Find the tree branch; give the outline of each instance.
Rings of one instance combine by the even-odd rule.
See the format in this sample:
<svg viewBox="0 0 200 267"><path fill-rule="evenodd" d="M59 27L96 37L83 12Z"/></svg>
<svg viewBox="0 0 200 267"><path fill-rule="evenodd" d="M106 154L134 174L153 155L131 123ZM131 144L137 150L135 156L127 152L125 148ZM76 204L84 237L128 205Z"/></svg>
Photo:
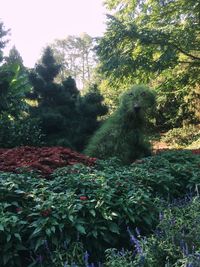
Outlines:
<svg viewBox="0 0 200 267"><path fill-rule="evenodd" d="M200 62L200 57L195 56L185 51L181 48L174 44L170 44L173 46L179 51L185 55L193 59L194 60L199 60Z"/></svg>

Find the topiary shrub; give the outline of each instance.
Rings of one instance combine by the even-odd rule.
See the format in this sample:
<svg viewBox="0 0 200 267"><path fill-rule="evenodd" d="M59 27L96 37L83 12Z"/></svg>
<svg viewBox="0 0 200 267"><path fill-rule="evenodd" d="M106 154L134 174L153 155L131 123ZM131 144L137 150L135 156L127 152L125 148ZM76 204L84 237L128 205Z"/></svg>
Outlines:
<svg viewBox="0 0 200 267"><path fill-rule="evenodd" d="M134 160L151 154L150 145L144 137L144 127L150 116L155 105L155 96L153 92L143 85L136 85L122 95L121 102L119 107L113 114L102 126L94 135L91 139L89 143L84 152L88 155L97 157L101 159L106 159L110 157L117 157L122 160L123 163L128 164Z"/></svg>

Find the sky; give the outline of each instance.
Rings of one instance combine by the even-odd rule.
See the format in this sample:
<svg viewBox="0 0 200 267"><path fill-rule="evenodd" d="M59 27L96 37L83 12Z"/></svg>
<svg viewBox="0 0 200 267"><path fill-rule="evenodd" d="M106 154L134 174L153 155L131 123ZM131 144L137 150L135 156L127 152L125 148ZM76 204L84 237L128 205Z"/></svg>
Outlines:
<svg viewBox="0 0 200 267"><path fill-rule="evenodd" d="M88 33L91 36L102 36L106 27L105 23L106 19L106 10L103 6L103 0L0 0L0 19L3 23L6 29L11 29L11 35L7 37L10 41L5 50L5 55L14 44L23 59L24 65L27 67L33 67L36 62L41 56L42 49L49 43L53 42L54 39L63 39L70 35L79 35L84 32Z"/></svg>

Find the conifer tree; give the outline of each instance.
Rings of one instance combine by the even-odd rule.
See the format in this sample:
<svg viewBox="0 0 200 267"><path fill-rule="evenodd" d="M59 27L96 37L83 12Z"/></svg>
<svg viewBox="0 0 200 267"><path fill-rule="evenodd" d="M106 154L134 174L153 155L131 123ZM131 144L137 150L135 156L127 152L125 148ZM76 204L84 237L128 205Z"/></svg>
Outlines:
<svg viewBox="0 0 200 267"><path fill-rule="evenodd" d="M62 84L58 84L54 82L54 80L58 74L60 70L60 65L56 64L51 48L47 47L44 51L40 64L36 65L35 69L30 73L30 81L33 87L32 91L28 97L37 101L37 106L31 108L31 115L40 119L43 132L46 136L46 140L45 141L47 145L62 145L71 146L69 139L71 135L71 125L73 120L72 115L75 108L75 103L78 92L75 81L70 77Z"/></svg>
<svg viewBox="0 0 200 267"><path fill-rule="evenodd" d="M77 132L75 144L77 150L82 151L87 143L89 139L93 134L100 126L101 122L100 118L105 115L108 111L107 107L103 102L104 99L99 90L96 84L91 84L93 85L90 85L86 92L79 100L78 108L79 112L79 123L77 127Z"/></svg>
<svg viewBox="0 0 200 267"><path fill-rule="evenodd" d="M19 52L14 45L10 50L9 53L8 57L5 58L6 63L9 64L17 64L22 68L24 68L23 64L23 60Z"/></svg>

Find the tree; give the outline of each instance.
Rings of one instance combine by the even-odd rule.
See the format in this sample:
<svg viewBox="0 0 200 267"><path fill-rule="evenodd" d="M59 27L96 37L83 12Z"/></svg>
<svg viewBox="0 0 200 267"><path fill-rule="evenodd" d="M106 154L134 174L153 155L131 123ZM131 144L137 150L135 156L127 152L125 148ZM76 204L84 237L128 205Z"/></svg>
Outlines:
<svg viewBox="0 0 200 267"><path fill-rule="evenodd" d="M43 132L46 136L46 144L51 145L64 145L71 146L70 142L72 131L73 117L75 114L75 105L76 99L79 94L75 81L70 77L65 80L62 84L58 84L54 82L55 79L59 73L61 66L57 64L54 58L52 49L48 46L44 51L41 61L41 64L36 65L35 69L30 73L30 81L33 87L32 92L28 95L29 99L36 100L37 105L31 108L31 117L40 119Z"/></svg>
<svg viewBox="0 0 200 267"><path fill-rule="evenodd" d="M107 31L104 36L100 41L97 51L100 61L100 69L110 82L120 88L120 84L137 83L147 83L156 87L160 95L164 92L166 100L160 103L160 108L159 113L164 115L161 124L165 123L169 127L174 126L167 120L171 116L179 117L177 121L174 121L176 126L181 124L183 120L189 120L193 117L194 113L186 99L188 95L193 96L193 100L200 96L198 86L200 79L199 73L200 61L200 38L200 20L199 15L200 5L199 1L191 0L187 1L183 0L163 0L149 1L151 0L119 1L107 0L106 4L113 12L115 16L109 16L108 26ZM174 100L170 110L174 112L170 114L167 103L170 104L170 98ZM197 122L200 117L196 117ZM168 114L167 117L163 114Z"/></svg>
<svg viewBox="0 0 200 267"><path fill-rule="evenodd" d="M199 44L200 25L199 14L200 5L198 1L192 0L188 1L182 0L169 0L146 1L148 0L126 2L127 1L114 1L106 1L113 7L117 8L120 3L127 2L119 11L115 13L115 17L111 16L106 37L102 39L102 53L99 49L99 55L105 57L105 55L103 47L107 42L112 41L112 45L108 46L106 44L108 54L114 48L113 54L117 48L122 61L121 65L126 62L125 66L129 64L133 68L141 67L146 71L160 72L169 67L174 67L177 63L198 66L200 65ZM123 56L121 52L125 52Z"/></svg>
<svg viewBox="0 0 200 267"><path fill-rule="evenodd" d="M27 106L25 102L25 92L29 90L29 84L28 86L27 76L20 73L20 67L18 62L10 62L9 66L6 62L3 62L4 57L3 56L3 51L8 41L4 38L9 34L10 30L5 30L3 23L2 21L0 24L0 64L1 62L0 71L0 118L3 114L7 117L17 118L21 117L23 112L25 111Z"/></svg>
<svg viewBox="0 0 200 267"><path fill-rule="evenodd" d="M6 30L4 26L3 22L0 21L0 62L2 62L3 58L3 51L2 51L3 49L6 45L8 41L8 40L3 39L6 37L4 36L7 36L9 34L10 30Z"/></svg>
<svg viewBox="0 0 200 267"><path fill-rule="evenodd" d="M82 88L85 86L86 82L90 82L92 74L95 64L95 56L93 48L94 48L95 42L94 38L85 33L79 36L69 36L65 39L59 39L54 42L51 46L54 52L56 61L57 63L61 64L61 71L58 77L61 81L70 75L75 78L78 83L80 88Z"/></svg>
<svg viewBox="0 0 200 267"><path fill-rule="evenodd" d="M107 106L103 103L104 99L99 90L97 86L97 84L90 84L82 97L80 97L78 102L77 107L79 114L77 125L76 129L77 129L76 139L74 141L75 146L78 151L82 151L85 147L89 140L96 130L100 127L101 123L101 118L105 115L107 114L108 110Z"/></svg>
<svg viewBox="0 0 200 267"><path fill-rule="evenodd" d="M0 147L13 147L23 145L36 145L41 144L40 141L41 134L39 126L37 121L30 120L28 114L28 106L26 102L26 93L30 90L30 86L27 74L25 70L26 69L22 69L22 60L17 54L15 49L11 50L10 57L3 57L3 53L1 49L4 48L7 42L2 39L4 38L9 31L4 30L2 22L0 26L0 61L6 60L0 65Z"/></svg>
<svg viewBox="0 0 200 267"><path fill-rule="evenodd" d="M5 60L7 64L19 64L17 65L21 66L21 68L24 68L23 64L23 60L20 54L14 45L10 50L9 53L8 57L5 57Z"/></svg>
<svg viewBox="0 0 200 267"><path fill-rule="evenodd" d="M26 96L26 93L30 90L30 86L27 75L20 72L20 66L16 64L9 65L5 64L0 68L0 115L2 114L6 114L6 116L10 116L14 119L18 119L22 117L23 117L23 113L27 111L27 104L25 100Z"/></svg>

